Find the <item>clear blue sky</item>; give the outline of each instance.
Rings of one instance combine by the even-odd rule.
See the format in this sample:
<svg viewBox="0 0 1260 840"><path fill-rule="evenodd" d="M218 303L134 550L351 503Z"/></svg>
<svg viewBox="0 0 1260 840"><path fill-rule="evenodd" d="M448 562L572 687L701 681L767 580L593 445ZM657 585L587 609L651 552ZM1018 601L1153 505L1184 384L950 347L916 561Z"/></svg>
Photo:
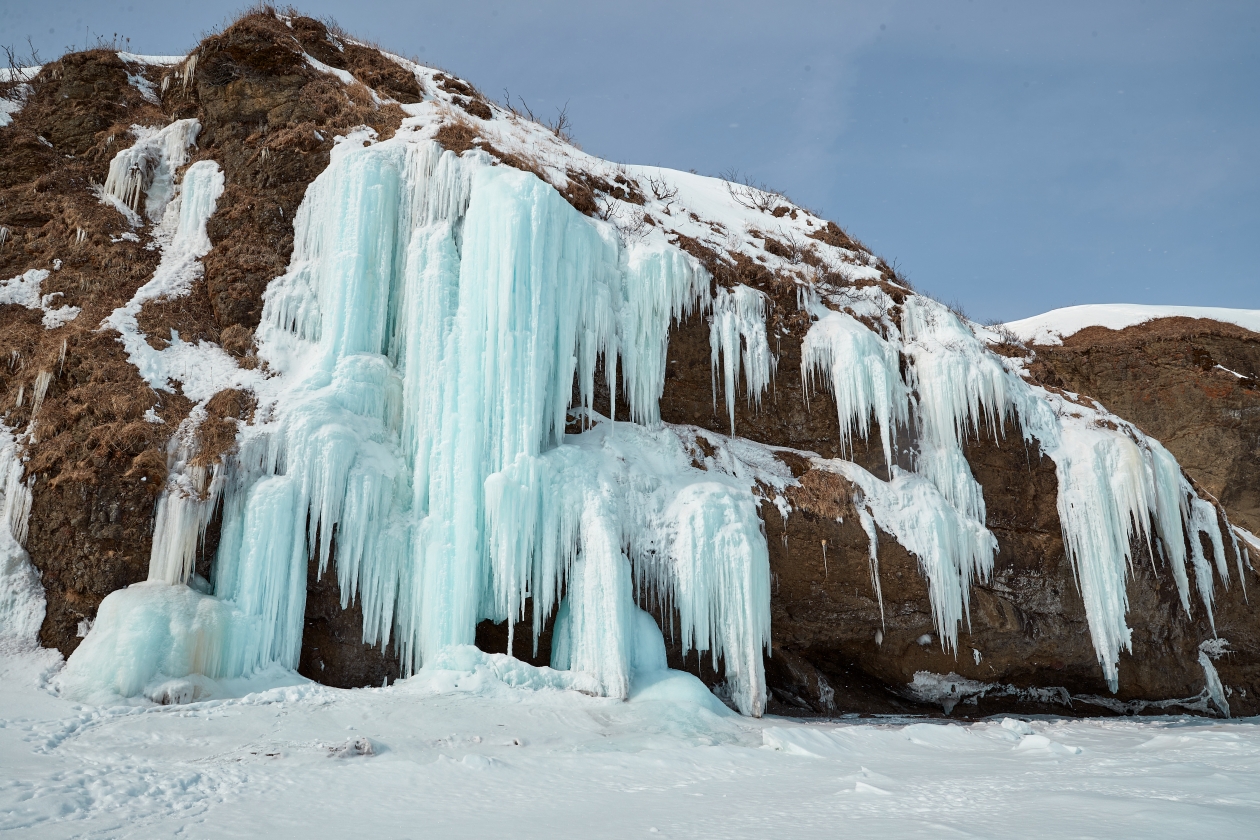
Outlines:
<svg viewBox="0 0 1260 840"><path fill-rule="evenodd" d="M506 86L542 115L567 102L577 140L588 151L611 159L716 173L733 166L840 223L889 260L896 259L919 288L963 305L974 318L1014 319L1064 305L1099 301L1260 307L1260 2L869 2L621 2L450 0L312 0L301 7L314 16L334 16L347 30L461 75L498 99ZM241 6L216 0L40 0L0 0L0 43L18 43L29 34L47 58L102 34L130 36L133 52L182 53Z"/></svg>

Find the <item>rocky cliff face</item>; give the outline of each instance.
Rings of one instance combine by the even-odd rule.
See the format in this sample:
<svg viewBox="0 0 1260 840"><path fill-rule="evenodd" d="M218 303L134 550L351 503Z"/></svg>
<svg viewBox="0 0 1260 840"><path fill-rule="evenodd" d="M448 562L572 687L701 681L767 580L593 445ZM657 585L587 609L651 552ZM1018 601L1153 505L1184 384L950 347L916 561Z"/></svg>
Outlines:
<svg viewBox="0 0 1260 840"><path fill-rule="evenodd" d="M1256 334L1233 324L1180 317L1160 319L1119 330L1091 326L1066 338L1061 345L1036 347L1035 375L1046 383L1089 395L1163 442L1199 485L1222 503L1234 522L1254 533L1260 530L1260 341Z"/></svg>
<svg viewBox="0 0 1260 840"><path fill-rule="evenodd" d="M850 446L827 391L805 392L801 345L818 315L800 302L803 287L877 293L887 312L850 309L867 327L887 334L912 292L894 272L839 229L778 197L730 186L729 197L758 219L739 232L676 203L669 183L588 165L562 139L490 103L468 84L436 71L418 71L306 19L254 13L208 39L177 65L162 65L101 50L64 56L6 95L25 98L0 140L0 280L45 270L37 305L0 304L0 414L21 435L32 503L26 549L42 577L48 604L40 641L71 655L107 593L148 577L155 503L181 445L205 468L232 454L240 428L257 421L248 389L227 389L207 400L191 400L177 382L156 389L141 377L102 320L131 299L157 268L158 254L148 243L154 220L132 219L100 199L111 159L144 127L195 117L201 128L187 162L217 161L226 185L206 228L211 242L202 277L182 296L145 302L136 318L150 346L160 349L178 340L219 344L244 371L260 368L254 340L268 283L284 272L293 250L294 218L310 183L327 167L336 140L364 126L383 140L399 129L411 104L429 103L437 114L435 139L457 154L475 149L553 184L578 211L612 222L629 239L656 228L708 269L714 291L745 287L761 294L778 370L758 407L743 379L728 417L725 390L714 371L710 312L680 320L670 334L661 419L701 430L695 462L719 469L729 432L768 448L791 476L780 489L764 487L760 510L770 554L773 654L765 661L772 711L808 714L937 710L970 715L1012 710L1086 714L1185 710L1216 714L1202 662L1214 663L1234 713L1260 713L1260 617L1245 597L1258 581L1251 567L1215 589L1214 629L1202 607L1187 616L1167 560L1157 545L1134 535L1127 593L1132 652L1120 653L1118 693L1111 693L1100 669L1085 604L1064 542L1055 465L1008 415L966 433L964 455L983 493L984 523L998 543L991 577L971 583L969 616L952 651L941 644L923 559L866 513L865 492L832 461L845 458L885 481L914 462L918 430L902 426L887 459L878 427ZM1239 525L1260 533L1260 335L1219 323L1163 321L1119 331L1085 330L1055 348L997 347L1022 361L1030 383L1089 396L1169 447L1193 481ZM332 686L378 685L399 675L395 652L362 644L360 605L342 609L337 585L311 566L300 672ZM670 661L717 685L722 674L673 644ZM195 570L212 579L219 519L205 533ZM548 617L538 657L527 649L525 623L516 633L515 654L545 664L552 618ZM479 626L478 645L505 650L506 626ZM54 307L77 307L78 317L48 329ZM606 385L593 407L612 413Z"/></svg>

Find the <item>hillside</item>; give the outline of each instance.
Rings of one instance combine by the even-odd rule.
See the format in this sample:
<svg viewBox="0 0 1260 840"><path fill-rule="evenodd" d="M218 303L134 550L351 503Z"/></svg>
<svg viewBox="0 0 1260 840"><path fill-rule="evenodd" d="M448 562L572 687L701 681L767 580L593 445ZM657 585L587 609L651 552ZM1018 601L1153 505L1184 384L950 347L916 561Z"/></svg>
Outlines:
<svg viewBox="0 0 1260 840"><path fill-rule="evenodd" d="M56 683L64 697L95 703L180 702L222 696L236 680L278 665L334 687L381 685L446 662L468 646L516 655L546 685L617 698L666 665L691 672L744 715L1010 711L1099 714L1189 711L1220 716L1260 713L1260 618L1248 602L1258 545L1256 412L1260 335L1220 319L1084 328L1043 347L1029 333L976 326L920 293L839 226L769 191L695 174L600 160L450 74L389 54L310 19L257 12L172 59L90 50L8 78L0 137L0 384L4 631L14 645L37 641L69 658Z"/></svg>

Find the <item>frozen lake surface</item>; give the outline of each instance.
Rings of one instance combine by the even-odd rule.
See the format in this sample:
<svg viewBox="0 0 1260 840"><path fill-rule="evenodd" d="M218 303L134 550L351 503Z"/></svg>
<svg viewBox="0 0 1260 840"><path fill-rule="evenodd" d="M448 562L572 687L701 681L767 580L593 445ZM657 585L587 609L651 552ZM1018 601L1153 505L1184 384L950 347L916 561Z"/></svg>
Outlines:
<svg viewBox="0 0 1260 840"><path fill-rule="evenodd" d="M697 696L688 680L660 676L623 702L554 689L527 688L503 658L487 657L470 671L429 670L385 689L338 690L307 683L280 671L273 686L243 697L177 706L86 707L58 698L48 686L62 664L57 654L42 651L0 657L0 831L7 836L60 837L729 837L1013 837L1255 837L1260 820L1260 722L1184 718L994 721L966 724L924 720L803 722L772 717L756 720L726 714Z"/></svg>

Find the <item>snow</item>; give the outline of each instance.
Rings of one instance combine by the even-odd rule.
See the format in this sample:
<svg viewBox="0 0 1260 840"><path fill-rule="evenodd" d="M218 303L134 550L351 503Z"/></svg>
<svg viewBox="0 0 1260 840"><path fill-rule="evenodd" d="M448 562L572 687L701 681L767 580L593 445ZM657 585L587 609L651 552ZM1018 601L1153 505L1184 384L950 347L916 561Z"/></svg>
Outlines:
<svg viewBox="0 0 1260 840"><path fill-rule="evenodd" d="M1130 304L1096 304L1066 307L1028 318L1003 324L1022 341L1029 344L1058 345L1066 338L1090 326L1100 326L1117 330L1156 319L1178 317L1214 320L1237 325L1253 332L1260 333L1260 310L1188 306L1165 306Z"/></svg>
<svg viewBox="0 0 1260 840"><path fill-rule="evenodd" d="M0 658L0 748L7 770L0 778L0 829L52 838L94 836L484 836L547 838L567 835L762 838L780 831L795 837L834 837L839 829L856 836L904 838L950 834L996 839L1024 834L1032 824L1043 837L1108 836L1250 838L1260 812L1260 723L1175 717L1079 720L996 718L969 724L898 718L801 722L783 718L745 719L705 705L665 671L636 684L628 703L563 689L563 673L457 648L443 665L383 689L337 690L303 682L266 686L236 699L212 698L179 705L84 707L51 693L60 663L48 651Z"/></svg>
<svg viewBox="0 0 1260 840"><path fill-rule="evenodd" d="M119 59L127 63L135 63L144 65L159 66L173 66L179 64L185 60L187 56L177 55L144 55L121 51L117 53Z"/></svg>
<svg viewBox="0 0 1260 840"><path fill-rule="evenodd" d="M0 82L21 81L12 92L16 98L11 99L0 97L0 128L6 127L12 123L12 117L21 110L31 92L31 86L26 83L34 79L43 66L32 66L17 68L0 68Z"/></svg>
<svg viewBox="0 0 1260 840"><path fill-rule="evenodd" d="M181 384L184 395L199 403L207 400L221 389L260 378L240 369L232 358L218 346L204 341L194 345L186 342L173 332L166 347L159 350L150 345L138 326L137 318L144 303L187 295L203 270L199 260L212 247L206 232L206 222L213 212L224 185L223 175L215 161L200 161L187 168L181 184L158 184L156 177L149 187L168 197L155 201L153 192L148 193L147 205L162 208L161 222L154 230L154 239L161 251L161 258L152 278L139 288L130 301L107 316L101 324L117 331L131 362L149 385L159 391L172 391L174 380ZM129 149L115 157L115 161L134 159ZM111 163L111 173L123 170Z"/></svg>
<svg viewBox="0 0 1260 840"><path fill-rule="evenodd" d="M0 305L11 304L43 312L42 324L45 329L55 329L75 319L82 310L78 307L64 305L53 309L52 304L61 293L41 294L41 286L51 273L46 269L31 269L22 274L0 283Z"/></svg>

